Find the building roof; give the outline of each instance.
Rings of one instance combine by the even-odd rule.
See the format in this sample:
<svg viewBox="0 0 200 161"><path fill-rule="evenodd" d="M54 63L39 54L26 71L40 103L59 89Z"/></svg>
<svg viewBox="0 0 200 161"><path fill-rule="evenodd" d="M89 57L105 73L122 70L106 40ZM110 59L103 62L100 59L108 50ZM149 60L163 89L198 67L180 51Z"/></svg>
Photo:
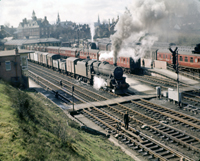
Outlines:
<svg viewBox="0 0 200 161"><path fill-rule="evenodd" d="M18 46L32 44L43 43L56 42L60 42L60 40L53 38L42 38L40 39L19 39L11 40L5 43L4 45L13 46Z"/></svg>
<svg viewBox="0 0 200 161"><path fill-rule="evenodd" d="M16 55L16 51L14 50L9 50L5 51L0 51L0 57L7 56L11 56ZM18 53L21 54L29 53L33 53L35 51L25 50L19 50Z"/></svg>

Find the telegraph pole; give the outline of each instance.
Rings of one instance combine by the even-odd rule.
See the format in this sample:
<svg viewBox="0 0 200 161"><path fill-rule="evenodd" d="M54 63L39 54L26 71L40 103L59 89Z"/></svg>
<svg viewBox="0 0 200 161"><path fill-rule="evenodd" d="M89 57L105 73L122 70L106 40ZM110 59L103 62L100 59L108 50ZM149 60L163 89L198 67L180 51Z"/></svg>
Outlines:
<svg viewBox="0 0 200 161"><path fill-rule="evenodd" d="M176 68L177 78L177 85L178 99L178 104L180 108L180 102L179 89L179 69L178 56L178 50L176 56L177 64Z"/></svg>
<svg viewBox="0 0 200 161"><path fill-rule="evenodd" d="M173 51L170 47L169 49L172 54L172 57L173 67L175 70L177 74L177 85L178 99L178 104L180 108L180 103L179 88L179 68L178 64L179 66L178 61L178 47L175 47L177 48Z"/></svg>
<svg viewBox="0 0 200 161"><path fill-rule="evenodd" d="M74 86L72 86L72 95L73 107L73 113L74 111L74 99L73 94L74 90Z"/></svg>

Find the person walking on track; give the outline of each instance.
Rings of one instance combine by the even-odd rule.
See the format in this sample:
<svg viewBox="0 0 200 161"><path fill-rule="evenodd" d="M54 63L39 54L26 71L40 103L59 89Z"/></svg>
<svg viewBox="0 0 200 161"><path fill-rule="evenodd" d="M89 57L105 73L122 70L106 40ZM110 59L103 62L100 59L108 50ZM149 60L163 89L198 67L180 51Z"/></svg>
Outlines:
<svg viewBox="0 0 200 161"><path fill-rule="evenodd" d="M128 111L127 110L125 115L124 113L124 117L125 129L129 130L128 129L128 125L129 121Z"/></svg>

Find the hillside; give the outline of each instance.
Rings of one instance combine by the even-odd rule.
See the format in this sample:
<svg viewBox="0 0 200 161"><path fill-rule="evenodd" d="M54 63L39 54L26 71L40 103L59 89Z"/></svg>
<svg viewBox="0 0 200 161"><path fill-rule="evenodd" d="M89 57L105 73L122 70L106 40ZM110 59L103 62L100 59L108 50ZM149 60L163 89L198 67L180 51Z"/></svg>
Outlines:
<svg viewBox="0 0 200 161"><path fill-rule="evenodd" d="M103 136L92 135L80 130L78 124L68 118L58 107L54 105L40 94L28 91L21 91L10 86L0 81L0 148L0 160L48 160L68 160L72 161L83 160L103 160L107 161L116 160L133 160L123 152L122 152L120 148L116 147Z"/></svg>

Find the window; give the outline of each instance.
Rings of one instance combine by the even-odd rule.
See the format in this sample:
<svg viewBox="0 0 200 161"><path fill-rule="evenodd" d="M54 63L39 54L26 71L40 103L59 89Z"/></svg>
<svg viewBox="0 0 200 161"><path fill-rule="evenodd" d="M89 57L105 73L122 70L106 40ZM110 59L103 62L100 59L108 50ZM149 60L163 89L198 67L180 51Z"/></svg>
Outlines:
<svg viewBox="0 0 200 161"><path fill-rule="evenodd" d="M172 56L170 54L170 59L172 59Z"/></svg>
<svg viewBox="0 0 200 161"><path fill-rule="evenodd" d="M163 59L165 59L165 55L163 55Z"/></svg>
<svg viewBox="0 0 200 161"><path fill-rule="evenodd" d="M183 61L183 57L181 55L180 57L180 61Z"/></svg>
<svg viewBox="0 0 200 161"><path fill-rule="evenodd" d="M195 63L197 63L197 57L195 60Z"/></svg>
<svg viewBox="0 0 200 161"><path fill-rule="evenodd" d="M190 62L193 63L193 57L190 57Z"/></svg>
<svg viewBox="0 0 200 161"><path fill-rule="evenodd" d="M166 60L168 57L168 55L166 55Z"/></svg>
<svg viewBox="0 0 200 161"><path fill-rule="evenodd" d="M200 58L198 58L198 62L200 62Z"/></svg>
<svg viewBox="0 0 200 161"><path fill-rule="evenodd" d="M6 71L7 71L11 70L11 62L9 61L5 61L5 63Z"/></svg>
<svg viewBox="0 0 200 161"><path fill-rule="evenodd" d="M188 62L188 58L186 56L185 58L185 62Z"/></svg>

